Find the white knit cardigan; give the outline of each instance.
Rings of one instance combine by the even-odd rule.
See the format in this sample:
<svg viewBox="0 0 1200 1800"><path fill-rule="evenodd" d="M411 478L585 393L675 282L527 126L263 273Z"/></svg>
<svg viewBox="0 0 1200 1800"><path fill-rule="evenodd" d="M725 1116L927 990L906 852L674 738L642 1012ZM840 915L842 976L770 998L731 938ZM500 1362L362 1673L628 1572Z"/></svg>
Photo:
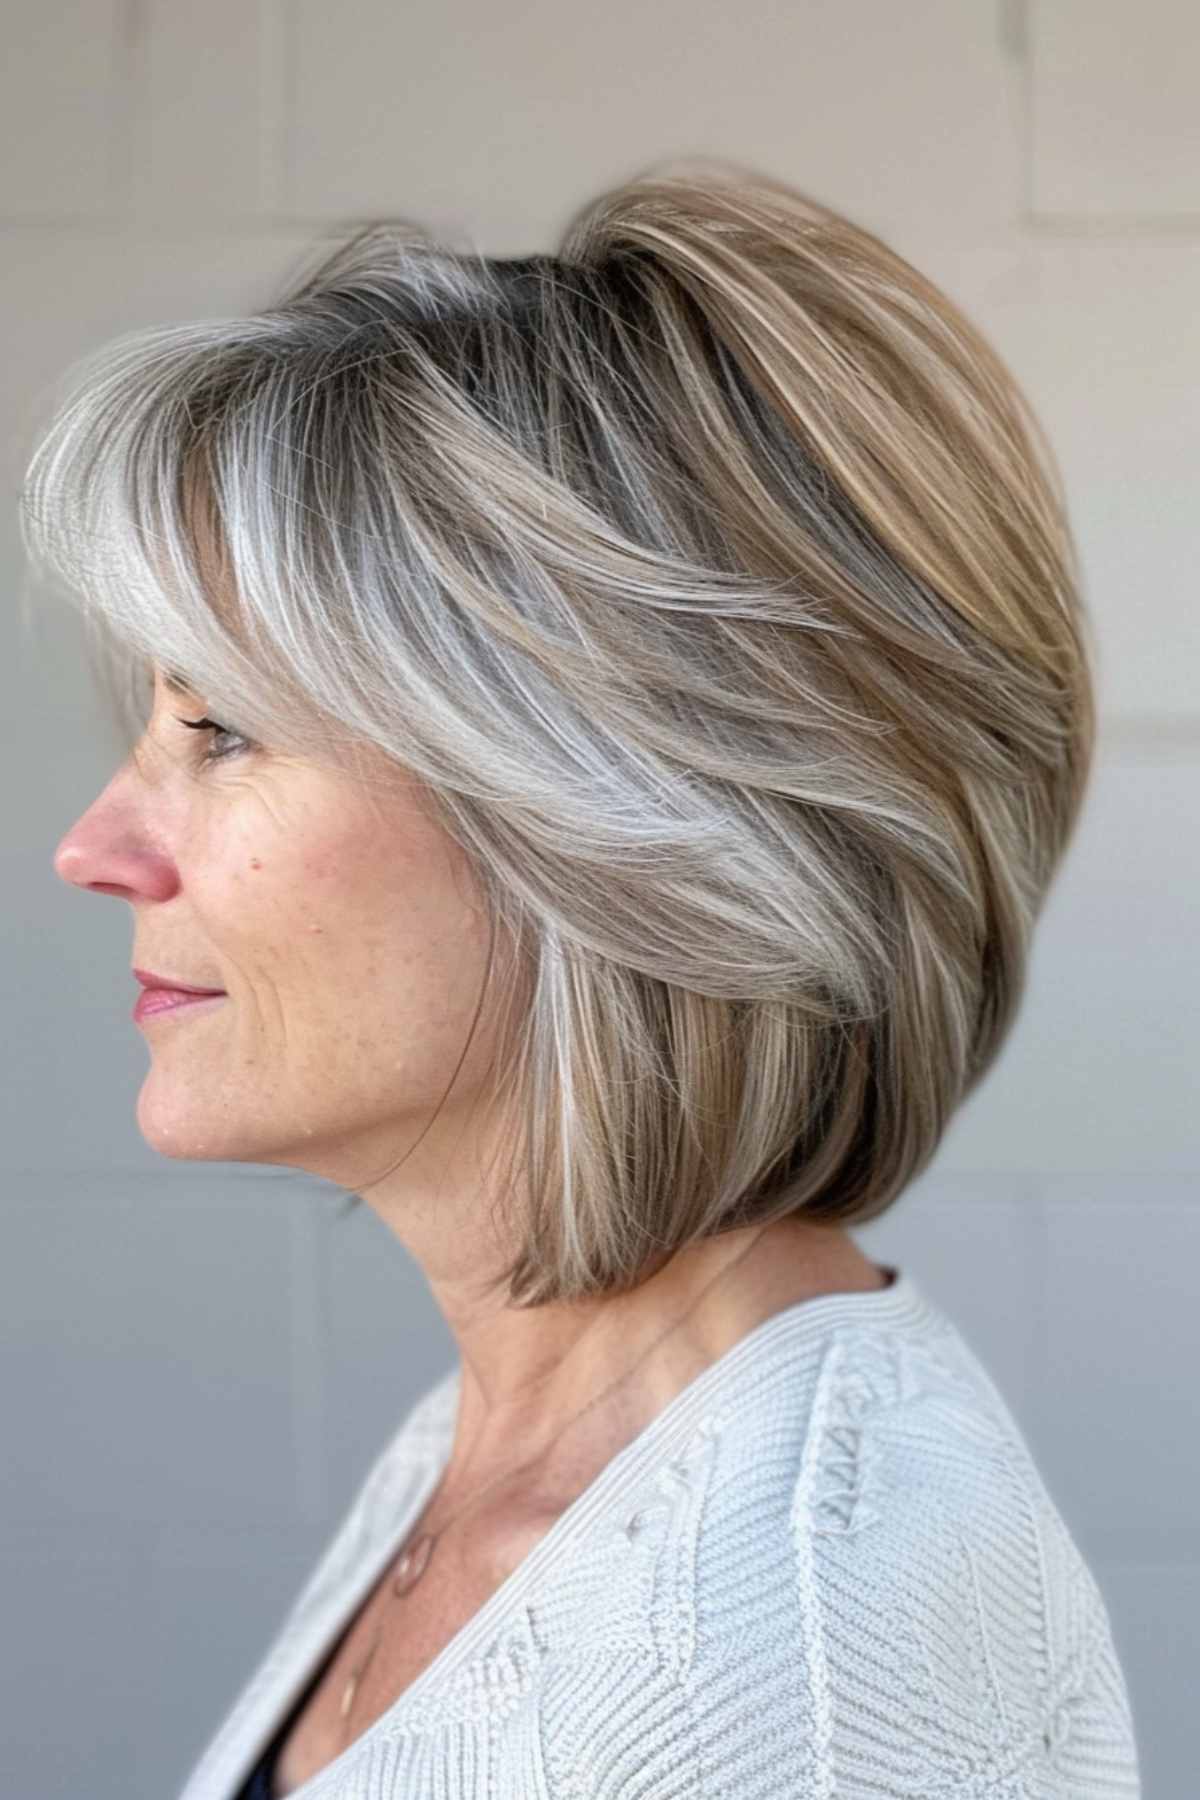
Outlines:
<svg viewBox="0 0 1200 1800"><path fill-rule="evenodd" d="M1048 1493L1007 1405L957 1329L901 1269L886 1289L801 1300L762 1322L697 1376L601 1470L487 1601L393 1704L332 1762L292 1793L303 1800L803 1800L1140 1800L1137 1754L1127 1691L1099 1587ZM179 1800L230 1800L394 1554L435 1486L453 1437L460 1373L457 1365L418 1401L370 1470L320 1561L181 1791Z"/></svg>

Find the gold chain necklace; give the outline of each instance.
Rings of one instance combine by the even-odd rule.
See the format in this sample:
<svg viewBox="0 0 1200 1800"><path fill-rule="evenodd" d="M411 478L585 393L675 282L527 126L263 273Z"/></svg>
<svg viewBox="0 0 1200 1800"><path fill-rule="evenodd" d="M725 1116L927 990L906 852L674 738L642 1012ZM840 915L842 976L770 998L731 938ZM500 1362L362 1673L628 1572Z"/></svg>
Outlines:
<svg viewBox="0 0 1200 1800"><path fill-rule="evenodd" d="M424 1532L402 1550L389 1586L392 1597L401 1598L412 1590L427 1568L433 1549L449 1528L499 1482L533 1465L538 1460L536 1456L503 1471L477 1490L467 1504L455 1512L434 1532ZM676 1321L655 1339L629 1369L606 1387L569 1420L558 1440L584 1416L631 1376L656 1347L681 1326L710 1291L747 1256L768 1227L764 1226L746 1249L707 1283L695 1300ZM381 1620L366 1655L346 1681L338 1715L343 1722L347 1718L362 1679L384 1634Z"/></svg>

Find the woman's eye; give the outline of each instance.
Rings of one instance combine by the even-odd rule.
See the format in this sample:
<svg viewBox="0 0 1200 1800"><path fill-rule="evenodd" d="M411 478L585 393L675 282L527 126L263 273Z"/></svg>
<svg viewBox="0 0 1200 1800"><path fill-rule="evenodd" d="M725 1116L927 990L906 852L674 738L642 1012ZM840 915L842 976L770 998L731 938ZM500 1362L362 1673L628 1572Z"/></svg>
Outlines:
<svg viewBox="0 0 1200 1800"><path fill-rule="evenodd" d="M178 719L178 722L193 730L208 731L214 734L213 744L206 749L200 760L202 765L217 762L243 753L253 747L250 740L223 726L217 721L205 716L199 720ZM220 749L216 744L216 738L229 738L233 742Z"/></svg>

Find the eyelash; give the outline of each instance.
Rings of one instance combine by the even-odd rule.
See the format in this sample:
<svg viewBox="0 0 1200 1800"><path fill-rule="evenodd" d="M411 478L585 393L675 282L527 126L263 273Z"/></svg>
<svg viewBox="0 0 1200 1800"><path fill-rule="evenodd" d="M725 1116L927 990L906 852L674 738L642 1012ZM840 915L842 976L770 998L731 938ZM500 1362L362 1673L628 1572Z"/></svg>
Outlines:
<svg viewBox="0 0 1200 1800"><path fill-rule="evenodd" d="M202 766L207 765L238 756L253 747L250 740L223 726L218 722L206 716L196 721L179 718L178 722L190 729L202 731L209 731L235 740L235 745L221 750L207 748L199 760Z"/></svg>

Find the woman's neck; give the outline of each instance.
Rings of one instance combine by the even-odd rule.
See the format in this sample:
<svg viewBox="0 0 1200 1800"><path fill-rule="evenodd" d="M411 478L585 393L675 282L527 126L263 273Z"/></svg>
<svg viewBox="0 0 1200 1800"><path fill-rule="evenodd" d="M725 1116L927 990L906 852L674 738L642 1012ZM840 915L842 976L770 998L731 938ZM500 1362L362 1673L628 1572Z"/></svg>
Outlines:
<svg viewBox="0 0 1200 1800"><path fill-rule="evenodd" d="M569 1484L580 1467L605 1459L661 1411L679 1391L758 1324L791 1304L825 1293L863 1291L886 1285L886 1276L840 1227L786 1219L767 1227L750 1227L687 1247L631 1292L576 1305L500 1310L476 1320L474 1329L458 1330L462 1379L454 1439L441 1490L467 1492L523 1462L543 1471L550 1487L559 1474Z"/></svg>

